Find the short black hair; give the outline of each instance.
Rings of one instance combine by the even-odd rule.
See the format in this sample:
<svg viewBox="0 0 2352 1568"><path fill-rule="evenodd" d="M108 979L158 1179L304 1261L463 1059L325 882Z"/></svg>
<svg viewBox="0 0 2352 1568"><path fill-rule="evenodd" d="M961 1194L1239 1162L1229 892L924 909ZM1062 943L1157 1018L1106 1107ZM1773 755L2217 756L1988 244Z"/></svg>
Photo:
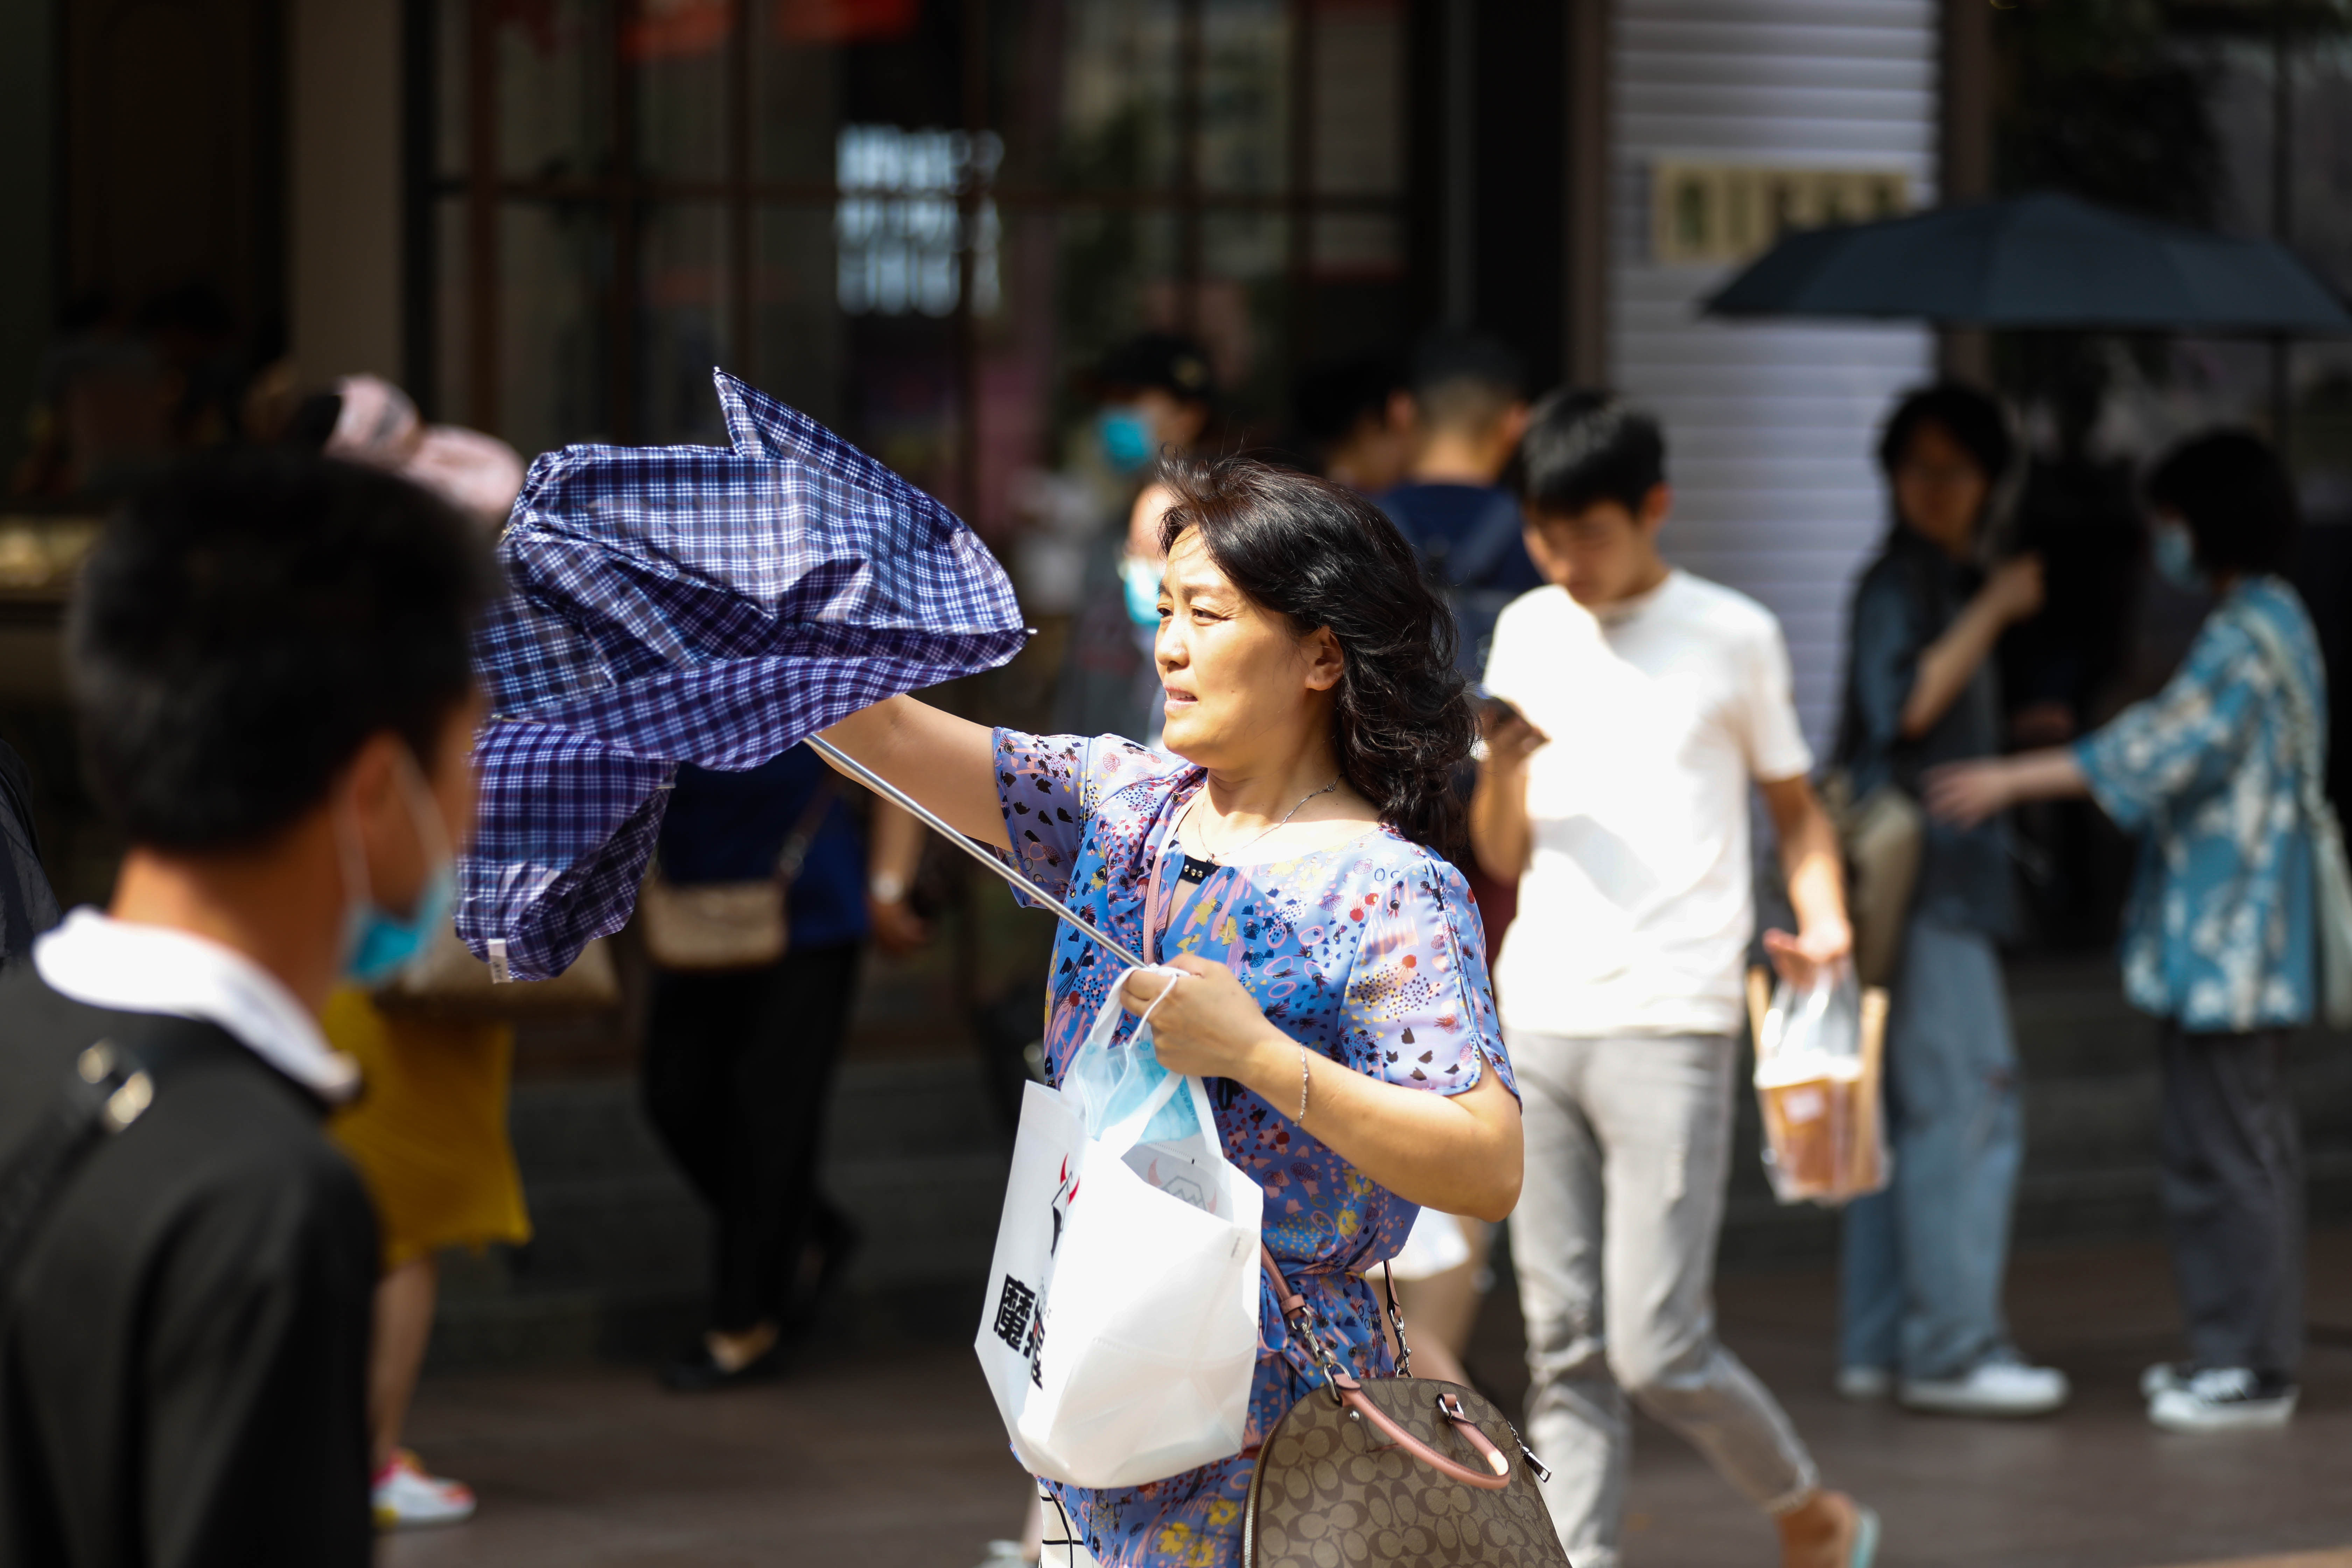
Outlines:
<svg viewBox="0 0 2352 1568"><path fill-rule="evenodd" d="M1481 430L1490 428L1526 396L1526 373L1522 357L1500 341L1483 332L1440 328L1424 335L1415 347L1411 370L1412 391L1425 423L1434 427Z"/></svg>
<svg viewBox="0 0 2352 1568"><path fill-rule="evenodd" d="M2154 467L2145 487L2150 507L2178 513L2189 531L2198 564L2209 574L2270 573L2283 571L2290 562L2299 525L2299 506L2294 484L2284 462L2271 446L2251 431L2229 428L2190 437L2173 447Z"/></svg>
<svg viewBox="0 0 2352 1568"><path fill-rule="evenodd" d="M1299 435L1318 449L1348 438L1364 417L1384 418L1391 395L1407 388L1407 379L1398 363L1384 356L1363 356L1311 369L1300 379L1293 408Z"/></svg>
<svg viewBox="0 0 2352 1568"><path fill-rule="evenodd" d="M1881 469L1891 480L1920 426L1932 423L1948 434L1978 464L1990 486L1998 483L2009 470L2016 448L2007 420L1998 402L1989 395L1961 383L1945 382L1910 392L1898 403L1882 432L1877 455Z"/></svg>
<svg viewBox="0 0 2352 1568"><path fill-rule="evenodd" d="M1549 394L1535 405L1521 447L1524 500L1531 512L1570 516L1601 501L1612 500L1637 515L1652 490L1665 482L1665 442L1658 421L1606 391L1566 389Z"/></svg>
<svg viewBox="0 0 2352 1568"><path fill-rule="evenodd" d="M456 510L413 485L386 474L281 448L208 456L178 468L136 496L111 519L86 563L69 620L67 656L90 784L101 805L134 844L182 851L233 850L263 842L323 800L335 776L372 734L396 731L429 769L449 714L472 689L468 636L498 583L486 538Z"/></svg>

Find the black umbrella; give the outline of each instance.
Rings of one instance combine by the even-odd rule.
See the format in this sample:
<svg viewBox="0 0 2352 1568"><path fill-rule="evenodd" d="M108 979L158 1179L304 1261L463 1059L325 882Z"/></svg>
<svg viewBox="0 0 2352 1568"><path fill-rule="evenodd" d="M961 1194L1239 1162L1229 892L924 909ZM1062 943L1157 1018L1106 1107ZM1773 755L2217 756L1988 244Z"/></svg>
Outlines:
<svg viewBox="0 0 2352 1568"><path fill-rule="evenodd" d="M1918 319L1957 327L2330 335L2352 331L2352 317L2331 289L2284 247L2268 241L2231 238L2112 211L2063 195L2042 194L1927 212L1900 219L1804 231L1786 237L1705 303L1705 313L1719 317L1816 317Z"/></svg>

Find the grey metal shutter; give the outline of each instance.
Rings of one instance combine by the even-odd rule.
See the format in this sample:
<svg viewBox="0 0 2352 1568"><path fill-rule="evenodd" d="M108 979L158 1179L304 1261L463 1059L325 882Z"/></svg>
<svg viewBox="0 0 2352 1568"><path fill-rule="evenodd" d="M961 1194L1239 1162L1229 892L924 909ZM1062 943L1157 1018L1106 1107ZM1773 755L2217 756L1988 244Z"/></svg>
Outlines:
<svg viewBox="0 0 2352 1568"><path fill-rule="evenodd" d="M1779 615L1790 646L1800 713L1818 749L1833 729L1845 603L1853 577L1885 527L1885 501L1870 452L1891 397L1933 374L1933 339L1926 330L1902 325L1832 328L1701 321L1696 307L1734 268L1660 265L1651 259L1650 171L1659 161L1791 166L1898 166L1908 172L1915 207L1936 199L1937 11L1934 0L1618 0L1614 25L1612 362L1617 384L1664 420L1676 505L1661 543L1675 563L1752 595Z"/></svg>

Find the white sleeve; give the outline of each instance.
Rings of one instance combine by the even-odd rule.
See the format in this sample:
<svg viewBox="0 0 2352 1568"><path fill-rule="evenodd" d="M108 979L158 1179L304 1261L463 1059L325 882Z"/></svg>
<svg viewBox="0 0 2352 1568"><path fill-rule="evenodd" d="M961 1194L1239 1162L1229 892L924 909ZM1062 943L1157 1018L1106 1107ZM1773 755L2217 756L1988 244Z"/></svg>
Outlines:
<svg viewBox="0 0 2352 1568"><path fill-rule="evenodd" d="M1791 665L1784 636L1777 621L1768 616L1760 636L1739 670L1741 721L1751 778L1770 784L1810 773L1814 757L1803 735L1793 702Z"/></svg>

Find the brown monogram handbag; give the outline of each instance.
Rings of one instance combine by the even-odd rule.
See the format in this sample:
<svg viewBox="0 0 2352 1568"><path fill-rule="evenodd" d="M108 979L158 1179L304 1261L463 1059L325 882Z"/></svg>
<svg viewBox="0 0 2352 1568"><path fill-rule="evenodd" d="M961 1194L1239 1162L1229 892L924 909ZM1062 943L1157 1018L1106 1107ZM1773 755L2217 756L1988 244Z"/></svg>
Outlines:
<svg viewBox="0 0 2352 1568"><path fill-rule="evenodd" d="M1498 1409L1472 1389L1410 1376L1411 1358L1391 1287L1387 1302L1401 1352L1401 1376L1358 1381L1315 1331L1312 1308L1290 1289L1271 1255L1262 1248L1262 1264L1273 1285L1295 1350L1304 1346L1325 1382L1298 1400L1261 1445L1242 1531L1244 1568L1450 1568L1458 1564L1492 1564L1506 1568L1570 1568L1537 1484L1549 1476Z"/></svg>

